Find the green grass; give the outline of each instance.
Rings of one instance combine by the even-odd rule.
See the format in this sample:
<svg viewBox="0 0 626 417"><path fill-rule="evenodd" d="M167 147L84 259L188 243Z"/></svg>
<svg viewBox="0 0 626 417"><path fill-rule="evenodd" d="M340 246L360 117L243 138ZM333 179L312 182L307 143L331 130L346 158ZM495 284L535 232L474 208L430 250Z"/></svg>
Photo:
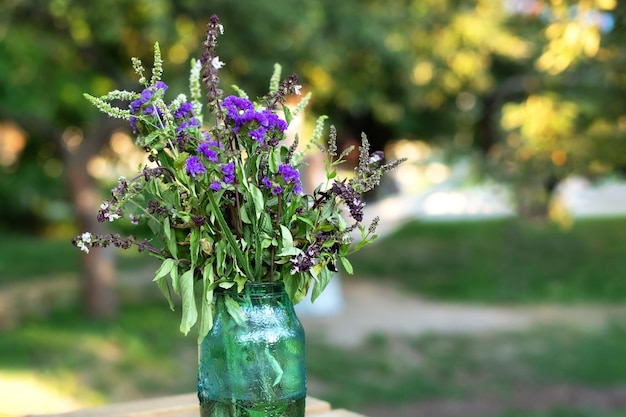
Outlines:
<svg viewBox="0 0 626 417"><path fill-rule="evenodd" d="M363 249L351 258L356 274L374 279L398 282L407 290L440 299L488 302L621 302L626 301L626 237L626 219L622 218L579 220L571 230L561 230L556 225L531 223L513 219L473 222L411 222L396 232Z"/></svg>
<svg viewBox="0 0 626 417"><path fill-rule="evenodd" d="M0 237L0 284L36 279L56 274L69 274L76 273L80 270L81 252L71 244L71 238L41 238L28 235L20 235L11 234ZM127 251L116 250L118 267L123 270L131 270L141 267L154 259L144 254L138 254L135 248Z"/></svg>
<svg viewBox="0 0 626 417"><path fill-rule="evenodd" d="M53 271L58 274L76 272L79 268L79 251L71 243L69 239L44 239L31 236L10 234L2 236L0 240L0 283L32 277L45 275Z"/></svg>
<svg viewBox="0 0 626 417"><path fill-rule="evenodd" d="M171 312L163 303L141 305L128 305L123 307L119 319L114 322L96 322L86 319L76 310L54 312L45 320L27 322L15 329L4 331L0 334L0 370L12 372L28 371L33 372L56 385L55 380L63 381L72 380L81 388L72 394L80 396L89 391L96 398L102 398L106 401L118 401L187 392L195 390L197 365L196 338L185 337L178 332L179 315Z"/></svg>
<svg viewBox="0 0 626 417"><path fill-rule="evenodd" d="M626 317L616 317L613 325L591 332L562 327L539 328L531 331L474 336L462 335L427 335L419 337L394 337L375 335L357 349L332 346L310 334L307 344L308 375L316 388L312 394L330 401L335 406L366 412L369 406L377 404L398 405L449 399L463 401L482 396L499 396L505 404L511 392L561 384L590 387L598 390L623 386L626 377ZM195 336L184 337L178 332L179 314L169 311L163 303L124 305L118 319L113 322L94 322L82 317L78 310L56 311L44 320L31 320L14 329L0 333L0 372L33 372L54 385L74 386L72 394L82 398L94 398L101 402L112 402L195 391L197 357ZM522 413L512 409L506 414L484 417L558 417L562 416L613 417L612 414L572 408L564 404L562 409L553 408L542 413Z"/></svg>
<svg viewBox="0 0 626 417"><path fill-rule="evenodd" d="M530 412L535 404L532 400L543 401L534 395L526 404L527 410L521 412L512 408L513 394L526 391L535 393L542 392L543 387L585 387L596 392L624 386L626 379L626 326L622 317L616 317L615 324L604 329L591 332L559 327L538 328L529 332L502 333L479 336L457 335L453 336L431 335L413 338L374 337L358 349L332 348L324 344L310 346L309 375L324 382L325 389L319 394L339 406L366 412L369 404L387 404L394 405L450 399L457 401L498 398L505 407L509 403L511 410L496 417L553 417L568 416L610 417L618 415L614 412L575 408L566 402L541 412Z"/></svg>
<svg viewBox="0 0 626 417"><path fill-rule="evenodd" d="M598 411L582 410L576 410L563 408L540 412L533 412L523 411L525 412L514 411L506 412L497 416L489 415L484 417L623 417L623 412Z"/></svg>

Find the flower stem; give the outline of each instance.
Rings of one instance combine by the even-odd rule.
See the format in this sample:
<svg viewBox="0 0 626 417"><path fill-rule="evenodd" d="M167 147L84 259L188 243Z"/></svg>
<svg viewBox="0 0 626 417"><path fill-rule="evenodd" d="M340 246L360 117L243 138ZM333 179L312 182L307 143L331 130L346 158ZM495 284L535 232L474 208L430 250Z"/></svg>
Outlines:
<svg viewBox="0 0 626 417"><path fill-rule="evenodd" d="M251 268L249 264L249 261L244 255L236 241L235 237L227 224L217 203L214 198L212 192L206 192L217 221L225 237L228 241L234 253L237 262L241 265L248 277L252 277Z"/></svg>

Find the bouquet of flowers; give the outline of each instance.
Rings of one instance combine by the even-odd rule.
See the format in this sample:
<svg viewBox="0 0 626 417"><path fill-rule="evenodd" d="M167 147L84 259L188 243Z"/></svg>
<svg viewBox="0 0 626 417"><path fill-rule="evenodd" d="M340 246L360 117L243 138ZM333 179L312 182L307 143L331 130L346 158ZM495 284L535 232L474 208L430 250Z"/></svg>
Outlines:
<svg viewBox="0 0 626 417"><path fill-rule="evenodd" d="M139 59L133 59L133 66L143 87L141 92L115 90L102 97L84 96L99 109L112 117L128 120L139 146L144 149L149 161L134 178L120 178L110 197L102 203L97 220L110 222L124 218L136 225L145 222L154 233L154 238L141 240L132 235L83 233L73 239L73 244L85 252L94 247L114 246L127 249L134 246L140 251L145 251L163 261L153 277L173 308L172 291L182 298L181 331L186 334L198 321L200 336L212 327L212 299L215 288L243 287L246 282L283 281L287 292L294 304L303 299L312 285L312 300L322 292L340 263L348 274L353 272L347 256L373 240L378 218L366 227L362 224L364 203L361 194L375 187L383 175L402 161L383 163L382 153L370 153L367 138L363 134L359 161L354 177L348 180L338 180L336 168L353 149L337 154L336 130L332 126L325 139L324 117L319 117L309 144L324 152L326 180L308 195L304 192L299 172L304 160L297 138L289 145L285 143L286 131L292 118L304 110L311 95L305 96L293 110L286 105L286 97L300 94L297 75L292 75L280 82L280 66L275 67L268 94L254 102L242 90L234 85L235 95L225 96L219 85L219 70L225 65L216 53L217 39L224 29L214 15L209 23L202 58L191 62L189 95L180 94L168 103L165 98L168 87L162 80L162 62L159 46L155 45L153 69L148 79ZM114 106L119 101L131 102L128 108ZM352 234L360 230L360 239L354 244ZM201 102L204 88L206 105Z"/></svg>

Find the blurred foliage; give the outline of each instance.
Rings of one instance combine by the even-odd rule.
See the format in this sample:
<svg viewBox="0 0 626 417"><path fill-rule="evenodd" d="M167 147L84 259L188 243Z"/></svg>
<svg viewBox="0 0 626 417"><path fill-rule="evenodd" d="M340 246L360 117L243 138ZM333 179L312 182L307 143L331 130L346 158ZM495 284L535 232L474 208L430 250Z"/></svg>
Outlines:
<svg viewBox="0 0 626 417"><path fill-rule="evenodd" d="M574 303L587 301L621 303L626 300L626 282L620 278L626 274L626 263L620 261L626 251L626 237L623 232L626 222L625 218L577 220L570 230L562 230L556 225L517 219L508 218L486 221L409 222L397 231L381 239L371 248L365 248L351 257L355 271L375 280L391 279L400 282L403 289L433 298L459 301L509 303L561 302Z"/></svg>
<svg viewBox="0 0 626 417"><path fill-rule="evenodd" d="M115 87L132 88L136 81L127 64L133 55L150 62L153 42L159 41L166 59L165 72L169 84L185 84L189 58L199 55L206 22L211 13L218 13L226 29L219 51L227 65L223 73L223 85L240 84L253 96L264 90L274 62L280 62L287 72L300 73L304 86L314 92L313 112L329 114L346 141L366 130L375 149L395 138L421 139L444 145L454 154L466 155L480 149L488 173L521 189L548 188L570 172L597 176L626 166L626 118L624 61L626 57L625 36L626 3L613 0L387 0L312 1L283 0L272 2L215 0L207 3L188 0L114 0L90 4L76 0L6 0L0 14L0 121L15 120L28 137L26 146L7 151L6 136L0 129L1 150L19 155L14 161L0 163L0 170L6 179L0 187L2 225L39 226L71 217L62 181L63 169L58 147L50 142L51 132L67 132L63 146L71 144L71 128L81 133L103 122L94 110L85 105L82 93L102 94Z"/></svg>
<svg viewBox="0 0 626 417"><path fill-rule="evenodd" d="M612 324L596 329L584 329L555 323L521 332L502 332L485 334L400 336L374 335L356 347L334 346L313 334L307 338L307 369L311 395L330 401L334 408L346 408L369 415L421 415L420 411L440 415L434 405L457 404L465 409L467 415L477 416L489 404L490 416L515 417L616 417L621 414L619 397L626 368L626 330L622 316L616 315ZM63 394L78 399L84 406L194 392L198 347L193 339L182 336L177 329L177 317L164 307L145 300L124 308L118 322L92 322L75 310L53 312L47 319L33 320L13 329L3 331L0 341L0 369L4 372L18 374L28 372L53 387L64 387ZM370 413L372 406L379 413Z"/></svg>

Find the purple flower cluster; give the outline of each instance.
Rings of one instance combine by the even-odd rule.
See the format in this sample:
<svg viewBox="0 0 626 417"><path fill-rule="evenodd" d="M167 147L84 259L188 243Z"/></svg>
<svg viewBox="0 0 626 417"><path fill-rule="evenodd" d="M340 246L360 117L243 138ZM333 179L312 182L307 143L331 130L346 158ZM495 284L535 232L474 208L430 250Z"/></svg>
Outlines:
<svg viewBox="0 0 626 417"><path fill-rule="evenodd" d="M175 120L182 120L184 119L193 117L193 106L190 102L185 102L179 106L174 112L174 116Z"/></svg>
<svg viewBox="0 0 626 417"><path fill-rule="evenodd" d="M218 148L220 150L219 144L215 141L207 140L199 145L197 149L197 153L202 155L210 162L215 163L219 162Z"/></svg>
<svg viewBox="0 0 626 417"><path fill-rule="evenodd" d="M293 185L293 189L294 193L298 194L302 194L302 187L300 179L300 175L299 171L292 166L288 164L281 164L278 170L278 174L282 176L283 180L286 184L290 184Z"/></svg>
<svg viewBox="0 0 626 417"><path fill-rule="evenodd" d="M284 191L284 187L281 185L289 185L293 187L293 192L296 194L302 194L303 191L300 179L300 173L292 166L288 164L279 164L277 175L274 177L275 181L274 183L269 177L265 176L261 179L261 183L266 189L270 189L272 193L276 195L280 194Z"/></svg>
<svg viewBox="0 0 626 417"><path fill-rule="evenodd" d="M314 266L322 252L322 247L333 237L330 233L322 232L318 232L316 239L306 250L291 259L291 262L293 267L291 273L293 274L303 272L307 272ZM339 243L335 241L331 246L325 249L331 254L335 254L339 248ZM327 265L331 271L336 271L335 266L332 264Z"/></svg>
<svg viewBox="0 0 626 417"><path fill-rule="evenodd" d="M223 177L221 181L213 181L209 186L210 189L214 191L219 191L222 187L222 182L226 184L232 184L235 180L235 166L234 162L220 164L219 168ZM219 156L217 151L220 147L216 141L207 141L200 144L197 149L198 154L202 155L210 162L215 163L219 162ZM186 162L186 171L190 176L195 177L202 174L206 174L207 170L200 157L193 155L188 158Z"/></svg>
<svg viewBox="0 0 626 417"><path fill-rule="evenodd" d="M271 111L267 109L260 111L256 111L252 102L246 98L234 96L228 96L223 100L223 105L226 110L226 115L229 120L234 123L233 132L238 133L244 126L248 128L248 135L252 139L260 144L267 144L271 146L276 146L278 142L277 137L281 136L287 128L287 123Z"/></svg>
<svg viewBox="0 0 626 417"><path fill-rule="evenodd" d="M226 184L230 184L234 182L235 176L235 167L234 162L229 162L231 163L222 164L221 166L221 170L224 176L223 180Z"/></svg>
<svg viewBox="0 0 626 417"><path fill-rule="evenodd" d="M171 109L173 112L174 119L177 125L175 130L176 136L176 141L178 149L181 153L186 148L189 142L193 138L195 129L200 129L200 122L194 115L193 110L193 106L190 102L185 102L175 109Z"/></svg>
<svg viewBox="0 0 626 417"><path fill-rule="evenodd" d="M190 156L186 162L186 172L194 178L199 175L206 173L206 169L200 159L196 156Z"/></svg>
<svg viewBox="0 0 626 417"><path fill-rule="evenodd" d="M353 219L359 222L363 221L363 209L365 205L360 196L356 191L351 184L346 184L344 180L341 182L334 182L330 190L332 194L342 199L348 207L351 215Z"/></svg>
<svg viewBox="0 0 626 417"><path fill-rule="evenodd" d="M139 126L137 126L137 115L143 114L144 115L152 115L157 122L156 124L158 128L162 128L162 123L163 117L162 110L153 104L153 99L157 93L162 94L169 88L163 81L157 81L155 85L145 88L141 93L139 98L130 102L130 113L131 111L130 124L134 133L139 132Z"/></svg>

